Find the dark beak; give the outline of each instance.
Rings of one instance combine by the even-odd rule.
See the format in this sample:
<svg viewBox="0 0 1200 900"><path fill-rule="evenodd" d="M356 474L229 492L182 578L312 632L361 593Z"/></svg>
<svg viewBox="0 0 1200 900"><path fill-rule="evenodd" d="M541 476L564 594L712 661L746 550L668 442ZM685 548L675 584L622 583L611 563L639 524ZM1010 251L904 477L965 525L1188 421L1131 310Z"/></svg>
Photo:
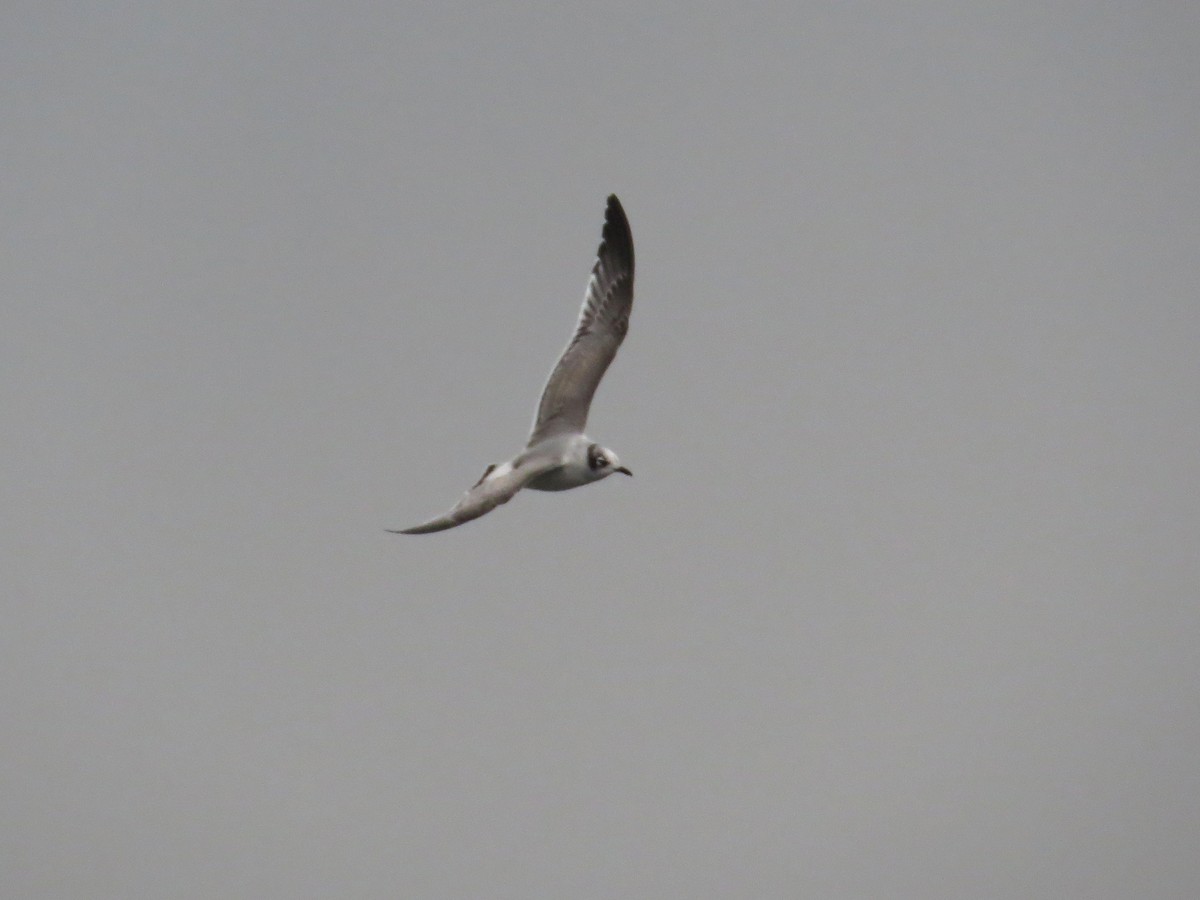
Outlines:
<svg viewBox="0 0 1200 900"><path fill-rule="evenodd" d="M628 476L632 477L633 473L627 468L623 466L614 469L615 472L619 472Z"/></svg>

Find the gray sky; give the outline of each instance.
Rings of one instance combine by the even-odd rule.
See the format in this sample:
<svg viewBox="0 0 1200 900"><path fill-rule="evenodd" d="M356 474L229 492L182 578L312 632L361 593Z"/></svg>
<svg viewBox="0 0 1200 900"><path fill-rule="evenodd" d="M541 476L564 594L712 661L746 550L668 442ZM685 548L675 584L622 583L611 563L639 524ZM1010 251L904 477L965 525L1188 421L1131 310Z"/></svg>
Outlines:
<svg viewBox="0 0 1200 900"><path fill-rule="evenodd" d="M0 630L0 866L5 896L26 898L633 897L1194 898L1200 884L1200 5L1060 2L770 5L445 3L15 3L0 12L0 298L3 626ZM530 493L463 529L418 539L384 534L446 509L484 468L521 447L540 389L578 310L609 191L620 194L632 222L640 265L631 334L598 395L589 430L638 476L557 495Z"/></svg>

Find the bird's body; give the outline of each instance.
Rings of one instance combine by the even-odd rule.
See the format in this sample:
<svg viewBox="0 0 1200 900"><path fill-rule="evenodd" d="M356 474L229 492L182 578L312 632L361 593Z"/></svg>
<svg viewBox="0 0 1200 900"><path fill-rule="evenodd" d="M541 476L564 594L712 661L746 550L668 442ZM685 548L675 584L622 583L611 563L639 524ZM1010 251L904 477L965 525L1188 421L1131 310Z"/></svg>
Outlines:
<svg viewBox="0 0 1200 900"><path fill-rule="evenodd" d="M507 502L523 487L546 491L562 491L598 481L615 472L631 475L613 452L592 441L583 433L592 397L627 332L633 297L634 259L632 237L624 211L615 195L609 196L602 238L575 332L552 371L540 399L532 431L525 449L505 463L489 465L480 479L447 514L416 526L393 533L418 534L450 529L478 517Z"/></svg>
<svg viewBox="0 0 1200 900"><path fill-rule="evenodd" d="M526 452L536 457L548 456L559 459L558 466L530 480L525 486L534 490L549 491L561 491L598 481L612 471L599 472L589 464L589 448L598 446L583 434L569 434L549 438ZM615 455L608 450L610 465L618 465Z"/></svg>

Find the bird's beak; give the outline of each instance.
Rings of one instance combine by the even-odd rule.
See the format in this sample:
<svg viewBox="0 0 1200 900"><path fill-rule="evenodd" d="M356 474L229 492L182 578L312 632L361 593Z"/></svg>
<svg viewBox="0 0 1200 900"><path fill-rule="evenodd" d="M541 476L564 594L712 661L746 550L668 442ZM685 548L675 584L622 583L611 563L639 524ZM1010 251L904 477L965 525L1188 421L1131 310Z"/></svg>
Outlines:
<svg viewBox="0 0 1200 900"><path fill-rule="evenodd" d="M632 477L633 473L627 468L623 466L614 469L615 472L619 472L628 476Z"/></svg>

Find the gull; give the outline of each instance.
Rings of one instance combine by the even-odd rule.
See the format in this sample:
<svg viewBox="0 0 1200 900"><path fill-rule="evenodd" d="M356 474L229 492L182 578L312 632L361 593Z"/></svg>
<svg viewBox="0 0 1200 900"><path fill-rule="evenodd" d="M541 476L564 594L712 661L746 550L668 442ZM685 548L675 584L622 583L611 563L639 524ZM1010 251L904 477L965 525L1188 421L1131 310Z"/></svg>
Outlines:
<svg viewBox="0 0 1200 900"><path fill-rule="evenodd" d="M632 304L634 275L634 248L628 220L617 196L608 196L602 237L573 336L552 370L540 398L530 436L524 449L505 463L488 465L481 477L447 513L416 526L388 532L398 534L425 534L453 528L479 517L510 500L522 488L556 492L597 482L616 472L632 476L614 452L593 441L583 433L593 395L627 333Z"/></svg>

